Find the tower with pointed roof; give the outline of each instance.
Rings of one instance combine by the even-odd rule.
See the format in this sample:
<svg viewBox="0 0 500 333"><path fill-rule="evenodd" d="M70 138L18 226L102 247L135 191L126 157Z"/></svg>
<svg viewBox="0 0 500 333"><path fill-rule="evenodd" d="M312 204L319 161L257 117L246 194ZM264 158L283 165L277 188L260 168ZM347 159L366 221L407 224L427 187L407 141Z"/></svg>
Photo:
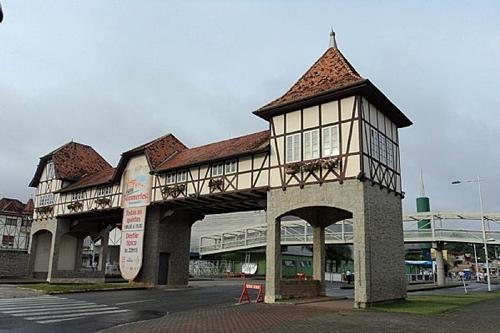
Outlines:
<svg viewBox="0 0 500 333"><path fill-rule="evenodd" d="M314 64L280 97L259 108L253 113L268 121L270 128L271 161L267 202L268 240L267 263L267 301L272 302L286 294L287 285L279 279L279 243L272 241L278 238L280 219L287 215L297 216L309 222L315 230L314 260L316 267L313 279L320 281L320 290L324 290L324 246L320 245L324 239L324 227L346 218L353 219L354 254L356 283L355 304L360 307L376 302L405 297L403 233L401 203L402 196L398 129L412 125L410 120L369 80L361 76L338 48L335 33L332 29L328 48Z"/></svg>

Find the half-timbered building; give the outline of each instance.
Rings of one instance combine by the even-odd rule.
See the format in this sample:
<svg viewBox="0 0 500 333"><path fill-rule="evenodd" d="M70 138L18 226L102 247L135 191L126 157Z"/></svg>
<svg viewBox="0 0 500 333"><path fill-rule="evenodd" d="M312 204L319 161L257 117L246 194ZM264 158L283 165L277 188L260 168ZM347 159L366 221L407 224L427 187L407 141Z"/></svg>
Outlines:
<svg viewBox="0 0 500 333"><path fill-rule="evenodd" d="M135 202L146 205L142 262L136 280L155 285L186 285L188 281L189 249L191 225L206 215L245 211L265 210L268 225L267 232L266 302L271 302L290 295L298 287L280 277L280 222L283 217L292 215L308 222L314 229L313 280L304 282L301 287L306 294L324 294L324 227L347 218L353 220L356 287L355 305L362 306L379 301L404 298L406 294L403 266L403 240L401 207L402 191L398 129L411 125L410 120L372 83L360 75L339 50L332 34L330 46L305 74L282 96L253 112L268 123L267 130L193 148L187 147L171 133L123 153L115 169L90 147L72 142L42 157L31 185L37 188L31 251L33 275L45 275L49 281L102 279L105 273L102 262L96 272L80 272L78 260L82 239L89 235L105 244L110 229L121 225L125 209Z"/></svg>

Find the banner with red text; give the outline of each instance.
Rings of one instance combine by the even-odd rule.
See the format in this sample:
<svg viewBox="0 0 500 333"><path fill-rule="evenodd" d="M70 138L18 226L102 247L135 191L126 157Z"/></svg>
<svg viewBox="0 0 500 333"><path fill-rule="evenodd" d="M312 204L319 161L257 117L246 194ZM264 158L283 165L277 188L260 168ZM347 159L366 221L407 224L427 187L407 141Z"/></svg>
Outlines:
<svg viewBox="0 0 500 333"><path fill-rule="evenodd" d="M129 208L124 209L122 225L122 236L120 250L120 271L123 278L129 281L135 279L140 270L142 265L144 232L146 213L146 206L141 207Z"/></svg>

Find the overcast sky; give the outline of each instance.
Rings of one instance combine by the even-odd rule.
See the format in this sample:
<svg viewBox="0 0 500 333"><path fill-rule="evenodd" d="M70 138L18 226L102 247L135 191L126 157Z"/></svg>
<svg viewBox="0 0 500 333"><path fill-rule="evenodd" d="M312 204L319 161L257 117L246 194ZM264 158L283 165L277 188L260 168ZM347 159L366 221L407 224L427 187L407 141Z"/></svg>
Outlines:
<svg viewBox="0 0 500 333"><path fill-rule="evenodd" d="M484 203L487 211L500 211L500 149L500 94L498 86L500 69L500 4L492 2L425 1L300 1L204 2L132 1L0 0L6 14L0 28L0 195L25 200L33 193L28 186L40 156L71 140L91 145L114 166L123 151L170 132L191 147L264 129L268 124L250 113L285 92L326 49L331 25L336 31L339 48L363 77L371 79L415 124L400 131L406 212L414 212L414 200L418 193L419 169L424 168L427 192L434 210L478 210L477 190L474 184L451 186L450 180L483 176Z"/></svg>

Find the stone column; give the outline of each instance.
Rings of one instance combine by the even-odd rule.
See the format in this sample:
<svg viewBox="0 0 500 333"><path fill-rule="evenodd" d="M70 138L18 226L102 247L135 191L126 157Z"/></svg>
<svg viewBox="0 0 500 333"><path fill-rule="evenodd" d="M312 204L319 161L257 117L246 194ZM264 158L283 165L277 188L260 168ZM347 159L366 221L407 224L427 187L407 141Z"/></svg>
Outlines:
<svg viewBox="0 0 500 333"><path fill-rule="evenodd" d="M373 186L368 183L363 183L363 194L364 200L358 204L353 205L352 209L353 217L354 251L353 255L355 279L355 308L364 308L378 302L402 299L406 297L406 282L404 270L404 246L401 198L377 186Z"/></svg>
<svg viewBox="0 0 500 333"><path fill-rule="evenodd" d="M101 238L101 245L99 251L99 261L97 267L97 269L99 273L99 277L102 277L102 279L105 279L106 269L106 265L108 253L109 235L109 228L106 228L100 232Z"/></svg>
<svg viewBox="0 0 500 333"><path fill-rule="evenodd" d="M313 226L313 279L319 281L319 296L325 296L325 227L317 225L319 226Z"/></svg>
<svg viewBox="0 0 500 333"><path fill-rule="evenodd" d="M52 242L50 251L47 278L47 282L54 282L58 277L58 273L59 251L62 237L65 233L69 231L69 225L70 221L62 219L57 219L55 227L52 236Z"/></svg>
<svg viewBox="0 0 500 333"><path fill-rule="evenodd" d="M266 276L265 299L265 303L273 303L280 299L281 299L280 283L281 279L281 242L281 220L268 215L267 218L267 234L266 257Z"/></svg>
<svg viewBox="0 0 500 333"><path fill-rule="evenodd" d="M159 284L160 253L165 253L168 257L168 268L166 286L183 287L188 286L189 274L190 244L191 231L191 227L193 223L203 218L202 214L190 211L174 210L167 210L159 206L149 206L147 212L146 229L143 259L143 266L138 278L139 281L155 285Z"/></svg>
<svg viewBox="0 0 500 333"><path fill-rule="evenodd" d="M436 242L432 244L432 245L435 252L436 262L436 282L438 286L444 286L446 285L445 272L442 243Z"/></svg>
<svg viewBox="0 0 500 333"><path fill-rule="evenodd" d="M79 272L82 271L82 263L83 247L83 243L86 236L79 236L77 239L77 246L75 262L75 271Z"/></svg>

